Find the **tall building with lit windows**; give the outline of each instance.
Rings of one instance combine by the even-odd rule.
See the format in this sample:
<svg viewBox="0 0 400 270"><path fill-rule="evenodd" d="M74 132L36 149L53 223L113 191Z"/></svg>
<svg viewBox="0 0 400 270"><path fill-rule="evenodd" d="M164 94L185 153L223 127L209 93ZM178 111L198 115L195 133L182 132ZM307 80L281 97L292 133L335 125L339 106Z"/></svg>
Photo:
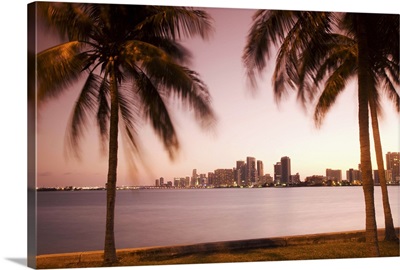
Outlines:
<svg viewBox="0 0 400 270"><path fill-rule="evenodd" d="M281 167L282 171L281 178L281 184L286 184L286 185L290 182L291 172L291 161L289 157L286 156L281 158Z"/></svg>
<svg viewBox="0 0 400 270"><path fill-rule="evenodd" d="M198 178L197 169L193 169L192 174L190 186L194 187L198 185Z"/></svg>
<svg viewBox="0 0 400 270"><path fill-rule="evenodd" d="M281 162L276 162L278 163L274 164L274 183L278 185L281 184L281 180L282 170Z"/></svg>
<svg viewBox="0 0 400 270"><path fill-rule="evenodd" d="M346 173L347 181L351 183L357 182L361 181L361 172L362 171L351 168L350 169L346 171Z"/></svg>
<svg viewBox="0 0 400 270"><path fill-rule="evenodd" d="M342 180L342 171L340 170L326 169L326 177L329 182L329 180L332 181L341 182Z"/></svg>
<svg viewBox="0 0 400 270"><path fill-rule="evenodd" d="M216 169L214 172L214 186L221 187L226 187L233 186L234 184L234 180L233 169Z"/></svg>
<svg viewBox="0 0 400 270"><path fill-rule="evenodd" d="M236 182L238 186L243 186L245 185L246 171L246 165L245 161L241 160L237 161L236 160L235 177L235 182Z"/></svg>
<svg viewBox="0 0 400 270"><path fill-rule="evenodd" d="M263 176L264 176L264 171L263 162L261 160L257 160L257 175L258 181L261 181Z"/></svg>
<svg viewBox="0 0 400 270"><path fill-rule="evenodd" d="M400 180L400 152L388 152L386 155L386 169L391 171L391 179L387 179L387 181L399 182Z"/></svg>
<svg viewBox="0 0 400 270"><path fill-rule="evenodd" d="M250 185L255 184L256 180L256 174L257 176L256 167L256 159L253 157L247 157L246 162L247 160L246 167L246 185Z"/></svg>

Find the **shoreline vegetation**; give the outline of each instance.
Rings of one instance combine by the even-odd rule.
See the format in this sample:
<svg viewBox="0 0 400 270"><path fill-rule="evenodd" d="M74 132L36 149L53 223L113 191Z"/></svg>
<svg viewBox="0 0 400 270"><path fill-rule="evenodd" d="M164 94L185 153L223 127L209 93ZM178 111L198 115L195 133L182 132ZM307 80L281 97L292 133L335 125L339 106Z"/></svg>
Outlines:
<svg viewBox="0 0 400 270"><path fill-rule="evenodd" d="M219 263L270 261L301 260L326 259L369 258L365 251L365 231L352 231L350 232L330 233L298 236L232 241L205 243L190 245L126 249L117 250L118 260L113 266L133 266L156 265L188 264ZM103 251L93 251L91 252L53 254L36 256L36 269L99 267L103 266ZM399 243L394 241L384 241L384 229L378 229L381 257L400 257ZM395 228L398 236L400 228Z"/></svg>
<svg viewBox="0 0 400 270"><path fill-rule="evenodd" d="M332 183L314 184L312 185L304 183L289 185L271 185L249 186L220 186L216 187L212 186L185 187L165 186L123 186L115 187L119 190L127 190L150 189L158 189L162 190L167 189L226 189L235 188L233 189L242 188L280 188L303 187L350 187L348 186L360 187L363 185L358 183L355 184L342 181L342 183ZM36 191L76 191L89 190L87 191L96 190L106 190L106 187L81 187L68 186L64 187L37 187ZM387 183L387 186L400 186L400 183ZM379 184L375 184L375 186L379 187Z"/></svg>

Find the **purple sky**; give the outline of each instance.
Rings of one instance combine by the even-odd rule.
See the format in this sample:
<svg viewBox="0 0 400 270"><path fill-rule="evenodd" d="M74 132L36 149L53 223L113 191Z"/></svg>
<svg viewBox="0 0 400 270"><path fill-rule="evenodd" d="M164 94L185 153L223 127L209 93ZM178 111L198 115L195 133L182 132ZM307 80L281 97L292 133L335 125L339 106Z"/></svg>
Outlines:
<svg viewBox="0 0 400 270"><path fill-rule="evenodd" d="M292 174L299 173L302 181L306 176L315 174L324 175L326 168L341 169L345 180L345 170L358 167L359 159L356 83L351 83L328 114L321 129L316 129L313 122L312 111L305 112L296 102L295 95L291 95L278 105L274 101L271 85L271 75L274 65L272 60L259 82L259 89L253 94L247 85L241 58L254 9L206 8L215 21L215 34L207 41L196 39L183 42L193 53L192 69L200 73L202 79L208 85L212 98L212 104L218 119L217 127L214 132L203 132L195 122L193 115L178 106L172 106L173 115L181 145L180 154L174 162L170 161L162 146L148 125L141 128L139 133L143 149L141 162L137 162L138 170L133 174L125 160L122 141L120 145L120 156L118 168L118 185L153 185L155 179L163 177L169 182L175 177L190 176L193 169L197 169L197 173L206 173L219 168L233 168L237 160L245 160L248 155L264 161L264 172L273 174L273 165L283 156L290 156L292 166ZM82 142L82 157L80 161L65 157L64 146L64 138L69 117L81 84L77 83L59 99L46 103L39 112L38 119L37 162L38 186L101 186L106 182L107 168L107 157L100 154L97 130L89 128ZM399 116L395 112L393 106L387 104L385 99L384 118L380 122L383 152L399 151ZM38 45L42 50L54 42L45 33L38 33ZM375 157L372 150L373 162Z"/></svg>

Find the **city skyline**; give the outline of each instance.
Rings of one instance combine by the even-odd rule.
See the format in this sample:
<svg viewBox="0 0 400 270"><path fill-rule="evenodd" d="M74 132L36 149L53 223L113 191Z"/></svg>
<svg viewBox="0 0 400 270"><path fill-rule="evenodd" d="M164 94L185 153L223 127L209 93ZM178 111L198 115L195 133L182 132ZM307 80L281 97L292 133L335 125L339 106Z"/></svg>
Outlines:
<svg viewBox="0 0 400 270"><path fill-rule="evenodd" d="M358 185L361 185L361 180L360 163L357 168L353 167L347 168L337 168L333 169L329 167L325 168L325 174L319 174L301 175L297 172L291 172L291 161L290 157L284 156L277 162L270 167L274 168L269 171L265 171L263 161L253 157L246 157L246 159L236 160L236 166L226 168L216 167L209 171L198 172L196 168L192 169L191 175L188 173L184 175L176 175L170 179L160 176L152 182L156 186L189 187L216 186L209 182L211 177L220 172L225 173L229 170L231 174L229 180L232 184L226 186L264 186L265 184L282 185L305 183L310 178L317 177L321 180L332 181L338 183L344 181ZM400 152L386 152L385 157L384 168L387 182L393 184L400 183ZM377 170L373 170L372 174L375 185L379 185L379 178ZM63 186L38 186L38 188L63 188ZM282 170L287 171L285 179L282 178ZM98 185L96 186L86 186L84 187L104 188L104 186ZM184 181L184 184L176 184L176 181ZM124 185L119 185L119 187L127 187ZM142 186L153 186L151 184ZM74 186L65 186L71 188ZM84 186L75 186L76 188Z"/></svg>
<svg viewBox="0 0 400 270"><path fill-rule="evenodd" d="M287 184L294 181L290 177L300 177L297 181L304 182L308 177L317 176L324 176L328 180L338 182L346 181L351 182L356 181L360 181L361 179L359 164L356 169L354 167L344 168L337 168L333 169L328 166L325 170L325 174L319 174L301 175L297 172L293 173L291 171L291 161L290 157L284 156L276 164L272 164L273 169L270 171L264 171L263 161L258 159L255 157L246 157L246 161L256 161L257 166L256 173L259 180L250 181L251 175L246 175L241 184L237 183L238 179L242 180L240 176L240 171L243 167L246 173L253 166L250 166L243 160L236 160L236 167L224 168L217 167L210 171L199 173L197 173L197 169L193 169L191 178L197 177L208 174L213 173L218 170L225 170L233 168L233 180L239 186L245 186L251 182L260 184L259 179L260 177L271 176L272 180L274 184ZM400 174L399 160L400 152L389 152L385 154L387 162L383 165L387 176L387 181L393 181L398 183L400 180L399 172ZM189 173L185 175L175 176L171 179L166 179L166 181L172 181L175 179L183 179L189 177ZM286 180L281 180L282 169L282 164L283 162L286 172ZM377 170L373 170L373 178L376 184L379 184L379 179L377 175ZM166 178L161 176L160 179L155 180L156 182ZM393 168L397 168L394 174L393 172ZM195 186L191 181L191 186ZM279 169L276 168L278 164Z"/></svg>
<svg viewBox="0 0 400 270"><path fill-rule="evenodd" d="M270 167L281 158L281 153L291 157L293 162L292 171L304 176L324 173L328 167L346 169L356 167L359 163L359 154L356 85L354 80L339 97L337 102L328 114L321 128L317 129L313 123L312 110L305 110L298 104L294 92L276 105L270 80L275 62L270 61L257 90L251 90L246 79L241 58L254 9L212 8L205 8L214 19L215 32L207 42L199 39L187 40L182 43L193 53L191 68L198 72L203 80L208 85L212 100L212 106L218 118L216 128L209 132L203 132L194 122L193 116L186 110L172 103L171 109L181 146L180 154L174 162L170 161L161 144L148 125L144 124L138 131L142 148L140 160L136 160L136 170L125 160L123 142L120 143L120 154L118 170L118 185L142 185L151 184L160 176L171 179L176 175L185 175L196 166L198 170L207 172L213 169L216 163L220 168L230 168L233 158L239 156L253 156L264 162L264 171L272 174ZM102 185L106 182L107 168L107 155L101 156L97 134L89 127L82 142L82 156L80 161L65 157L64 146L64 137L73 104L80 87L78 83L67 93L56 100L46 103L38 113L38 169L38 186L59 185ZM398 116L395 112L393 106L384 98L382 104L384 116L380 122L383 153L398 150L399 127L392 123L398 123ZM38 32L39 51L55 43L55 40L46 38L43 32ZM373 169L377 169L374 155L371 132L371 156Z"/></svg>

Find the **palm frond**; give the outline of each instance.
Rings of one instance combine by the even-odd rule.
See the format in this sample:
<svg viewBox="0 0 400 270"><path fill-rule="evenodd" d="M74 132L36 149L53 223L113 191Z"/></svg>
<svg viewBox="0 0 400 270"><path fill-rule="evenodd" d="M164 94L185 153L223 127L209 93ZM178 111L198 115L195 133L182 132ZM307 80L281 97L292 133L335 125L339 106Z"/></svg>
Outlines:
<svg viewBox="0 0 400 270"><path fill-rule="evenodd" d="M326 58L330 56L338 45L335 34L332 34L331 29L333 23L336 19L334 13L328 12L314 12L308 13L307 11L305 18L301 24L303 28L298 38L299 40L294 46L296 55L298 55L294 60L289 62L291 69L298 69L297 77L292 77L289 72L289 77L292 82L297 85L298 98L304 106L309 101L313 99L318 85L315 80L316 75L321 64L325 62Z"/></svg>
<svg viewBox="0 0 400 270"><path fill-rule="evenodd" d="M71 117L68 130L67 131L66 142L67 150L72 150L76 157L79 157L79 150L80 152L79 142L82 136L83 136L84 130L87 125L87 121L90 115L91 114L95 114L96 110L96 106L98 101L98 91L101 81L101 77L92 73L90 73L85 83L75 104Z"/></svg>
<svg viewBox="0 0 400 270"><path fill-rule="evenodd" d="M122 118L121 124L123 128L121 129L125 134L127 140L129 144L130 148L133 152L138 152L137 137L137 128L138 118L140 114L139 109L140 105L137 99L137 95L130 89L124 89L128 87L120 87L119 95L118 97L119 109L121 116L121 120Z"/></svg>
<svg viewBox="0 0 400 270"><path fill-rule="evenodd" d="M348 79L352 76L353 72L352 68L346 65L342 65L332 73L326 82L325 87L320 96L316 105L314 115L314 120L317 127L321 127L323 120L327 113L335 102L338 96L344 89L346 85Z"/></svg>
<svg viewBox="0 0 400 270"><path fill-rule="evenodd" d="M37 55L37 64L38 90L38 99L41 101L50 98L57 97L68 86L76 82L80 75L85 62L86 56L84 53L80 53L82 43L77 41L73 41L53 47L42 52Z"/></svg>
<svg viewBox="0 0 400 270"><path fill-rule="evenodd" d="M393 81L389 76L385 75L383 76L381 76L383 83L383 90L389 100L394 104L395 108L398 113L400 112L400 97L399 85L397 81L397 88L395 85Z"/></svg>
<svg viewBox="0 0 400 270"><path fill-rule="evenodd" d="M253 16L253 24L247 36L247 42L243 53L242 60L246 69L247 76L252 86L256 88L256 75L262 71L266 66L266 59L269 58L272 51L284 38L286 34L291 28L296 21L293 11L278 11L258 10Z"/></svg>
<svg viewBox="0 0 400 270"><path fill-rule="evenodd" d="M298 81L291 80L298 86L297 95L299 100L304 104L313 100L319 91L320 85L325 82L330 75L337 69L347 67L348 71L348 77L356 75L357 54L356 47L353 40L341 35L327 33L321 40L320 44L315 44L316 42L310 42L310 45L302 53L299 66ZM293 62L292 66L295 66Z"/></svg>
<svg viewBox="0 0 400 270"><path fill-rule="evenodd" d="M190 108L193 109L197 120L201 123L202 127L212 127L215 121L215 116L210 106L211 98L206 85L200 79L197 73L185 67L179 65L163 51L156 47L150 44L138 41L131 41L126 43L126 61L133 68L138 62L152 82L155 88L160 89L170 96L174 95Z"/></svg>
<svg viewBox="0 0 400 270"><path fill-rule="evenodd" d="M124 85L119 87L119 91L118 100L120 116L119 127L120 132L122 140L124 146L123 148L125 155L127 163L127 169L129 169L130 173L135 173L137 169L137 164L141 159L138 132L137 134L138 128L137 124L138 122L138 117L140 117L139 107L140 105L136 93L133 93L132 89Z"/></svg>
<svg viewBox="0 0 400 270"><path fill-rule="evenodd" d="M132 69L131 72L135 79L135 86L134 90L140 98L141 102L141 110L144 116L150 123L157 136L160 138L171 159L173 160L179 147L179 141L167 107L162 96L160 94L158 90L152 82L150 78L146 76L146 74L139 69Z"/></svg>
<svg viewBox="0 0 400 270"><path fill-rule="evenodd" d="M303 31L304 26L307 22L304 16L300 16L286 35L282 42L277 54L274 72L272 76L273 87L274 89L274 94L276 102L280 102L283 96L286 96L289 89L294 90L296 86L300 84L302 77L304 78L304 73L301 73L300 66L300 54L304 49L304 43L308 42L309 38L306 38L308 34ZM303 55L303 64L311 65L311 62L306 61Z"/></svg>
<svg viewBox="0 0 400 270"><path fill-rule="evenodd" d="M142 40L157 47L161 49L172 58L179 63L184 64L190 64L191 59L192 57L192 53L185 47L179 43L174 40L168 38L156 37L147 37L149 38L145 38Z"/></svg>
<svg viewBox="0 0 400 270"><path fill-rule="evenodd" d="M97 100L98 106L96 118L98 129L99 127L99 132L102 152L106 154L106 149L107 145L106 144L108 140L110 113L110 106L109 101L110 87L109 83L104 76L99 87Z"/></svg>
<svg viewBox="0 0 400 270"><path fill-rule="evenodd" d="M386 78L393 82L393 84L399 86L400 84L400 76L399 62L396 62L395 60L384 57L377 55L379 56L375 56L374 60L376 64L375 64L374 68L373 68L378 77L382 76L383 77L388 77Z"/></svg>
<svg viewBox="0 0 400 270"><path fill-rule="evenodd" d="M379 54L384 57L393 59L395 62L399 63L399 30L400 32L399 25L400 18L398 14L364 14L368 29L367 35L368 33L369 45L371 48L371 54Z"/></svg>
<svg viewBox="0 0 400 270"><path fill-rule="evenodd" d="M176 97L191 109L193 109L197 120L200 121L202 127L212 127L215 120L215 116L210 106L211 98L206 85L201 81L197 73L187 68L163 59L156 59L154 58L150 61L146 61L143 65L145 68L146 72L156 83L160 88L164 89L166 94L172 97Z"/></svg>
<svg viewBox="0 0 400 270"><path fill-rule="evenodd" d="M383 92L387 97L394 105L397 112L400 112L399 88L400 84L400 76L399 63L394 59L384 54L376 53L378 54L374 54L374 60L375 64L373 69L376 78L379 78L381 84L380 85Z"/></svg>
<svg viewBox="0 0 400 270"><path fill-rule="evenodd" d="M215 117L209 105L210 97L207 89L196 73L175 63L164 51L150 44L139 41L130 41L125 44L124 58L125 68L133 75L138 92L143 104L143 111L145 116L151 123L154 130L163 142L165 147L172 159L175 155L175 151L180 147L178 141L165 101L173 95L194 110L195 117L203 127L211 127Z"/></svg>
<svg viewBox="0 0 400 270"><path fill-rule="evenodd" d="M150 14L142 22L137 25L138 30L151 33L155 36L174 39L180 39L184 37L188 38L199 35L204 39L207 39L213 30L212 23L212 18L204 11L197 9L186 7L180 7L155 6L151 7L148 7Z"/></svg>
<svg viewBox="0 0 400 270"><path fill-rule="evenodd" d="M51 29L56 29L62 38L67 37L69 41L77 40L84 41L91 37L96 29L94 23L97 21L93 18L98 18L98 5L83 3L72 3L50 2L40 2L38 5L38 9L45 26Z"/></svg>
<svg viewBox="0 0 400 270"><path fill-rule="evenodd" d="M353 39L340 35L332 35L332 39L325 45L325 57L322 57L320 62L314 68L313 83L317 84L317 85L323 81L325 77L345 63L355 69L357 62L357 47ZM311 55L312 48L306 52Z"/></svg>
<svg viewBox="0 0 400 270"><path fill-rule="evenodd" d="M173 91L177 96L187 100L189 103L189 108L192 108L194 112L196 120L198 121L203 129L211 130L214 128L216 121L216 117L211 107L211 96L206 85L200 78L199 74L192 70L188 68L179 66L178 70L181 70L181 72L177 71L177 80L179 81L188 80L192 86L189 88L182 87L174 83L172 83L176 86L172 86L174 90Z"/></svg>

